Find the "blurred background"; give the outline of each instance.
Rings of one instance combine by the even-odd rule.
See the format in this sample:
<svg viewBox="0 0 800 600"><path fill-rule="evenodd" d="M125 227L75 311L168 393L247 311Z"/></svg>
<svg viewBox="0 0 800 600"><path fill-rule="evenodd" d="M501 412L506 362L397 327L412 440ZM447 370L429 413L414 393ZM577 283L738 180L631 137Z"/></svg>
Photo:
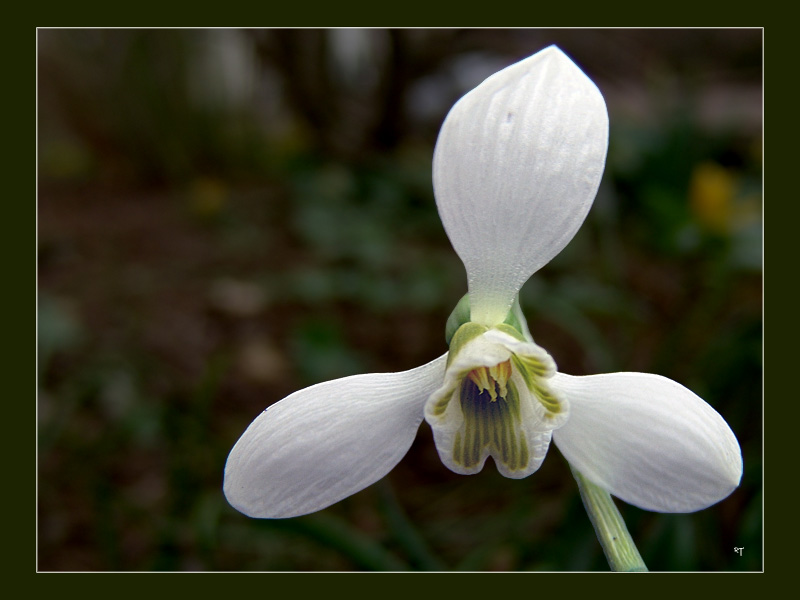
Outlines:
<svg viewBox="0 0 800 600"><path fill-rule="evenodd" d="M442 119L457 98L494 72L555 42L597 83L608 103L611 127L607 168L594 208L572 244L525 285L521 299L533 334L565 372L578 375L621 370L661 373L695 390L726 418L742 444L745 468L741 487L719 505L692 515L659 515L618 504L650 570L760 570L762 566L762 31L758 29L672 30L42 30L38 30L38 568L44 570L602 570L608 568L563 457L554 446L540 471L523 481L501 478L490 460L479 476L457 476L442 466L425 422L409 454L385 480L318 514L284 521L254 521L229 508L220 489L226 454L252 419L271 403L304 386L353 373L406 370L445 352L444 321L466 289L465 273L438 220L431 187L431 154Z"/></svg>

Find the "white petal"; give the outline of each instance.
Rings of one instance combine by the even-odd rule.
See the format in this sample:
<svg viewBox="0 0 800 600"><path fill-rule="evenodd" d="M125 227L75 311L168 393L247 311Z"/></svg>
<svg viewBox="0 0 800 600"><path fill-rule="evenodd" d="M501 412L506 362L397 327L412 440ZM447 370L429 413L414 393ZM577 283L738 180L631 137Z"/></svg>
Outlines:
<svg viewBox="0 0 800 600"><path fill-rule="evenodd" d="M428 397L443 382L446 354L422 367L399 373L358 375L318 384L295 393L270 407L254 420L230 452L225 469L224 492L231 505L248 516L263 518L288 518L317 511L361 490L385 476L402 458L411 446L423 416L423 406Z"/></svg>
<svg viewBox="0 0 800 600"><path fill-rule="evenodd" d="M553 436L554 441L567 460L587 478L626 502L647 510L662 512L693 512L707 507L725 498L738 486L742 472L742 459L739 444L729 426L713 408L688 389L669 379L655 375L639 373L619 373L581 377L575 377L559 373L551 380L553 388L570 400L570 419Z"/></svg>
<svg viewBox="0 0 800 600"><path fill-rule="evenodd" d="M440 132L433 159L433 183L439 212L450 240L465 265L468 277L472 320L490 326L503 322L517 292L528 278L564 248L581 225L595 197L604 168L608 138L608 115L602 95L593 83L562 51L552 46L497 73L462 98L449 112Z"/></svg>

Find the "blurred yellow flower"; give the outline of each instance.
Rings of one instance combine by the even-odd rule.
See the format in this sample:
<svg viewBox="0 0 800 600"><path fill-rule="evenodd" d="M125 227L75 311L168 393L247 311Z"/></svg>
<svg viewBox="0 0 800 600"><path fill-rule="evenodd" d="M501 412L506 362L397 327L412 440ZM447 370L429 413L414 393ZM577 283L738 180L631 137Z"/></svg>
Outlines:
<svg viewBox="0 0 800 600"><path fill-rule="evenodd" d="M689 190L689 197L692 213L696 221L702 226L712 232L722 234L730 233L733 200L737 184L735 176L728 170L716 163L710 162L704 162L697 165L692 174Z"/></svg>
<svg viewBox="0 0 800 600"><path fill-rule="evenodd" d="M201 218L210 218L218 216L228 202L228 189L225 183L217 179L209 177L199 177L192 184L189 194L189 202L192 213Z"/></svg>

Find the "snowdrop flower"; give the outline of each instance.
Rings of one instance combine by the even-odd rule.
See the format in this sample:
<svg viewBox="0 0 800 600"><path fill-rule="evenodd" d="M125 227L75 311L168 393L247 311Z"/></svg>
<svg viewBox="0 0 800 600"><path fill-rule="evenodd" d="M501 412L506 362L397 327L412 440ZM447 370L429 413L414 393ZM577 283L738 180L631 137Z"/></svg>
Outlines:
<svg viewBox="0 0 800 600"><path fill-rule="evenodd" d="M297 392L268 408L249 426L230 453L225 470L224 492L231 505L250 517L285 518L315 512L357 492L385 476L407 452L424 417L431 427L442 463L459 474L479 472L490 455L503 475L514 478L527 477L539 468L552 441L583 477L623 500L645 509L664 512L694 512L722 500L738 486L742 471L741 451L734 435L719 413L688 389L664 377L636 372L576 377L557 372L553 357L533 341L516 300L523 283L570 242L592 205L604 168L608 137L607 109L598 88L557 47L550 47L489 77L453 107L443 125L433 155L433 183L438 209L448 236L467 270L469 292L448 321L449 352L422 367L399 373L358 375L319 384Z"/></svg>

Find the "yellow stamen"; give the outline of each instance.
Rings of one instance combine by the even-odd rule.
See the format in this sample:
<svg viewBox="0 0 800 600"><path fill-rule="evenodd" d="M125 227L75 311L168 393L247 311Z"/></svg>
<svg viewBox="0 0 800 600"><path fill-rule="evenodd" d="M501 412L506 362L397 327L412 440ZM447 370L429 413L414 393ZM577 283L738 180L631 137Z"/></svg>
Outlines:
<svg viewBox="0 0 800 600"><path fill-rule="evenodd" d="M505 398L508 392L507 385L512 373L512 368L509 360L490 367L479 367L470 371L467 376L476 386L480 392L488 392L493 402L499 398Z"/></svg>
<svg viewBox="0 0 800 600"><path fill-rule="evenodd" d="M481 392L485 391L490 388L487 369L484 367L479 367L469 372L468 376L471 381L476 385Z"/></svg>

